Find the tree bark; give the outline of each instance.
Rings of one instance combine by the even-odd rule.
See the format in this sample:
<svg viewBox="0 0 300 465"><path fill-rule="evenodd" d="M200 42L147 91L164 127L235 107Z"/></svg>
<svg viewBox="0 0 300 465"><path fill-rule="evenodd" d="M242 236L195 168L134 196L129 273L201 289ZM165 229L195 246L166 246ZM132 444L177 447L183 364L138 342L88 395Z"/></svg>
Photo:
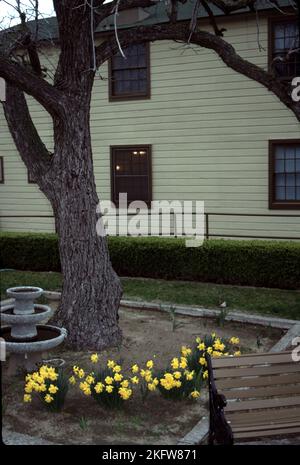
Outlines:
<svg viewBox="0 0 300 465"><path fill-rule="evenodd" d="M101 350L107 347L119 345L121 341L121 331L118 325L118 310L122 291L119 279L115 273L110 262L106 238L97 236L96 225L99 215L96 211L98 200L93 171L91 142L89 126L89 113L87 109L74 106L70 111L68 119L63 125L59 123L55 126L55 150L51 176L52 193L49 195L55 215L57 231L59 239L59 249L64 282L61 302L53 321L68 330L68 341L74 348L84 350Z"/></svg>

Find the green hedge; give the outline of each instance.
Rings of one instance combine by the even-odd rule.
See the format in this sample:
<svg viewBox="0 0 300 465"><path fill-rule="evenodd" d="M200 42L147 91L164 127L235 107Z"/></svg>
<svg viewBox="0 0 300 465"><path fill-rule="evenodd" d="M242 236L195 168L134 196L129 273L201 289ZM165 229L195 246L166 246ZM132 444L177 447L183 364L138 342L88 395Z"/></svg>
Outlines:
<svg viewBox="0 0 300 465"><path fill-rule="evenodd" d="M214 240L206 241L202 247L194 248L186 248L184 239L166 238L131 238L109 237L109 246L112 263L117 273L121 276L148 277L154 278L188 280L196 281L255 286L274 287L286 289L295 289L300 287L300 243L273 241L250 241ZM1 268L9 268L21 270L42 271L60 271L60 266L57 243L57 236L53 234L13 233L0 233Z"/></svg>

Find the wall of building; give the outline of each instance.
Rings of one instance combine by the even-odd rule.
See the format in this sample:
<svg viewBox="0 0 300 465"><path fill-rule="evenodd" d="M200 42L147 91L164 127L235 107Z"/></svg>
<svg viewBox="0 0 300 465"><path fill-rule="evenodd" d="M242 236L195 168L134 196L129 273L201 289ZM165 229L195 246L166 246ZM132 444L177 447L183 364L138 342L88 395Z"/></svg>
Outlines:
<svg viewBox="0 0 300 465"><path fill-rule="evenodd" d="M214 52L196 47L188 48L170 41L151 43L151 99L116 102L108 102L107 64L100 69L101 76L95 82L92 101L91 122L95 175L99 196L104 199L110 199L110 145L152 144L152 154L153 200L205 200L205 212L239 214L243 213L273 215L286 215L274 217L212 216L210 220L210 233L223 235L286 236L300 237L300 218L288 218L289 214L300 214L297 210L268 210L268 139L287 139L300 138L300 126L293 114L270 92L259 84L227 68ZM27 184L27 171L16 150L6 125L2 110L0 110L0 153L4 158L5 184L0 185L0 215L12 214L51 215L51 207L35 184ZM227 30L225 36L243 57L267 69L267 18L261 18L258 35L255 17L245 16L242 20L237 18L221 21ZM52 218L10 219L1 218L1 230L13 230L50 231L55 227ZM32 116L45 143L50 149L52 145L52 133L51 120L39 105L30 101ZM47 59L54 62L57 54L49 49ZM262 49L258 47L258 36Z"/></svg>

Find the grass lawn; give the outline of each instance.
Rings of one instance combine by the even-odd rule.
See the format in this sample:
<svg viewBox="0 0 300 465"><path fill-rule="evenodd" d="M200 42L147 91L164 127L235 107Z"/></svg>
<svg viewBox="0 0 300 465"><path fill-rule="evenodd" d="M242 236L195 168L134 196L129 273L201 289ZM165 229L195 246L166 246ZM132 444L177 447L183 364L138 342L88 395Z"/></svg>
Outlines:
<svg viewBox="0 0 300 465"><path fill-rule="evenodd" d="M191 282L158 280L137 278L121 278L124 291L123 298L127 299L174 304L201 306L212 308L218 307L219 303L225 300L230 310L237 309L250 312L277 316L295 319L300 319L300 291L288 291L276 289L256 288ZM5 290L9 287L21 285L32 285L41 287L48 290L61 290L62 278L61 273L47 272L37 272L7 271L0 274L1 284L1 298L5 298Z"/></svg>

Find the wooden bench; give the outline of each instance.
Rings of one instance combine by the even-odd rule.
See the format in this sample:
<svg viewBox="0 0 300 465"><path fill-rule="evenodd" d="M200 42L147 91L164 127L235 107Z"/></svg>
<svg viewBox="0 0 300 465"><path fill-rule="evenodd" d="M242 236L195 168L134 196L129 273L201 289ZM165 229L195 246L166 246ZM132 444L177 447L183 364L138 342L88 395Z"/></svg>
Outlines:
<svg viewBox="0 0 300 465"><path fill-rule="evenodd" d="M245 355L234 357L227 356L214 358L207 356L209 379L210 427L209 434L209 444L232 444L235 440L243 441L262 437L293 434L300 433L300 363L292 360L291 352L283 352L279 353L265 353Z"/></svg>

